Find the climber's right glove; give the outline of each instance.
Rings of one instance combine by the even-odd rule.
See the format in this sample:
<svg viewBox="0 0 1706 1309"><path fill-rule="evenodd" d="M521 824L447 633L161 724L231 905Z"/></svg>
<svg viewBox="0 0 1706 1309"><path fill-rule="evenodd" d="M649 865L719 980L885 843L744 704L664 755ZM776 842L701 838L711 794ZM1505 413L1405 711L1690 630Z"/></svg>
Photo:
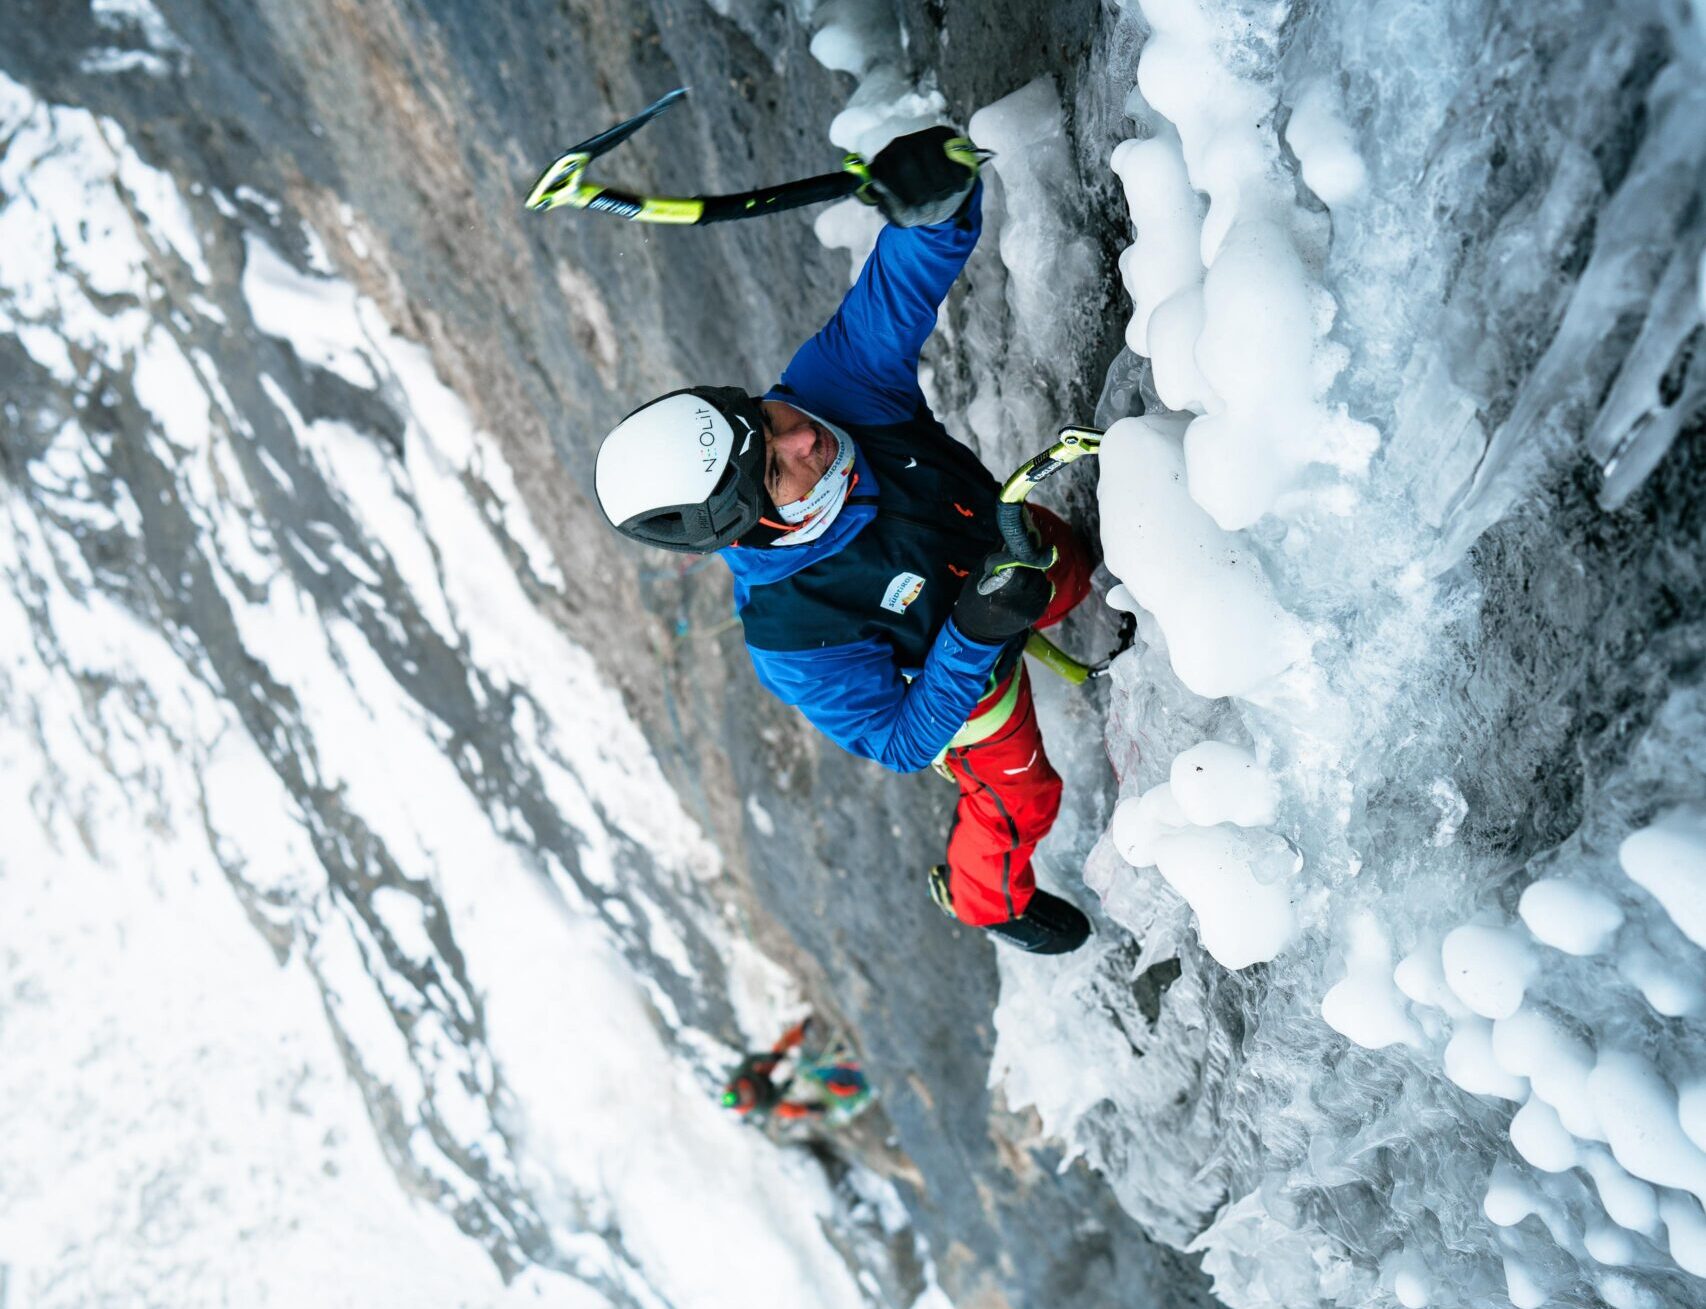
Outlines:
<svg viewBox="0 0 1706 1309"><path fill-rule="evenodd" d="M1021 563L1005 550L997 550L986 557L980 575L965 584L955 605L952 616L956 628L971 640L986 644L1003 644L1029 630L1045 611L1053 596L1054 589L1043 569Z"/></svg>
<svg viewBox="0 0 1706 1309"><path fill-rule="evenodd" d="M877 206L890 222L903 227L930 225L946 221L957 213L976 183L982 155L968 139L948 127L938 126L898 137L885 146L865 168L866 183L858 197Z"/></svg>

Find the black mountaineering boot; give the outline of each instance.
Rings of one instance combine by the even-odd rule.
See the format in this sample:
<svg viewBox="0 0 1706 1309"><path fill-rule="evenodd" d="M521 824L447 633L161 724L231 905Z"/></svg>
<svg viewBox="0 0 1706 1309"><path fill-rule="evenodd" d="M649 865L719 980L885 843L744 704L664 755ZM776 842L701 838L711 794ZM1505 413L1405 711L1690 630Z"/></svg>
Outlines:
<svg viewBox="0 0 1706 1309"><path fill-rule="evenodd" d="M989 925L985 930L1018 947L1035 954L1063 954L1076 950L1085 943L1091 932L1091 924L1085 915L1073 905L1038 888L1022 915L1007 922Z"/></svg>

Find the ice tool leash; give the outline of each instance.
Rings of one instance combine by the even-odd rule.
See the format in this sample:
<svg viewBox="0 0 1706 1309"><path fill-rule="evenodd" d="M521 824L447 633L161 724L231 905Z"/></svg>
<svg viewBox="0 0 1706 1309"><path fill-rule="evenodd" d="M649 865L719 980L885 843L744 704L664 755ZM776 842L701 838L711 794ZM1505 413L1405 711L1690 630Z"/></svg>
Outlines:
<svg viewBox="0 0 1706 1309"><path fill-rule="evenodd" d="M610 213L632 221L679 225L701 225L756 217L852 196L874 204L867 162L855 152L845 155L840 171L728 195L676 197L631 193L590 180L585 173L592 161L624 142L646 124L686 96L686 87L670 92L633 117L574 146L556 159L538 178L526 198L526 208L539 213L562 207ZM961 136L946 142L947 153L972 167L989 155Z"/></svg>

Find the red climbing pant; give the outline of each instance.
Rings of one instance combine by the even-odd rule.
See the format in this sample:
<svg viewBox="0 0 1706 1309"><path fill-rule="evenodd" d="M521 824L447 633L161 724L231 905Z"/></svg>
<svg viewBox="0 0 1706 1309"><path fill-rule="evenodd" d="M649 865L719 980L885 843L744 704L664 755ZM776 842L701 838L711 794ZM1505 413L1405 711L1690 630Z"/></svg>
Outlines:
<svg viewBox="0 0 1706 1309"><path fill-rule="evenodd" d="M1036 845L1051 828L1059 809L1063 784L1045 754L1025 666L1021 665L979 703L969 722L997 710L1017 680L1017 697L1005 722L992 735L971 745L949 749L944 760L961 791L948 844L949 891L958 919L976 927L1006 921L1023 913L1036 889L1030 861ZM1045 541L1058 547L1059 558L1048 574L1056 590L1037 628L1056 624L1089 593L1091 564L1081 544L1061 518L1042 508L1030 511Z"/></svg>

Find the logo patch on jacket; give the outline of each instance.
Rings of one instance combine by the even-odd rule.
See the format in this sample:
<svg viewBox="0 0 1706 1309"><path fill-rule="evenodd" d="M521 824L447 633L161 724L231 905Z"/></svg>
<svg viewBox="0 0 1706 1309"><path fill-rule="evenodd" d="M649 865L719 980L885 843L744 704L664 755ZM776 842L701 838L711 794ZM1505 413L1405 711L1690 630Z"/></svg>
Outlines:
<svg viewBox="0 0 1706 1309"><path fill-rule="evenodd" d="M894 577L888 585L881 603L883 609L898 614L904 614L909 606L921 595L926 580L920 575L909 572L902 572Z"/></svg>

